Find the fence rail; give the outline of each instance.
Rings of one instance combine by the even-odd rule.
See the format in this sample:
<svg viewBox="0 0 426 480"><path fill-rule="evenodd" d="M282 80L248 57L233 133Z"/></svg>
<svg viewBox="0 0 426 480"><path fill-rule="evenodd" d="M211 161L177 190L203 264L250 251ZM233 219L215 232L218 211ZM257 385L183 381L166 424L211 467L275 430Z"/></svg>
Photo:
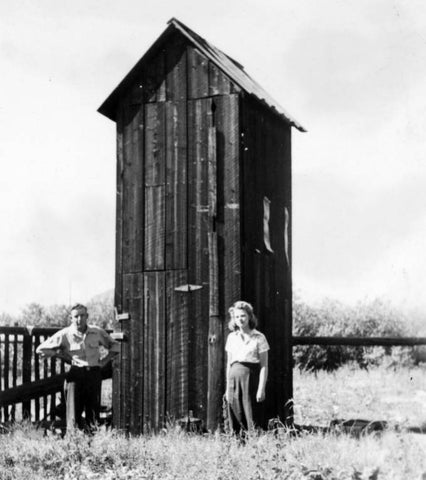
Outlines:
<svg viewBox="0 0 426 480"><path fill-rule="evenodd" d="M426 337L349 337L327 336L307 337L309 336L292 336L292 346L303 345L319 345L326 346L330 345L359 346L411 346L426 345Z"/></svg>

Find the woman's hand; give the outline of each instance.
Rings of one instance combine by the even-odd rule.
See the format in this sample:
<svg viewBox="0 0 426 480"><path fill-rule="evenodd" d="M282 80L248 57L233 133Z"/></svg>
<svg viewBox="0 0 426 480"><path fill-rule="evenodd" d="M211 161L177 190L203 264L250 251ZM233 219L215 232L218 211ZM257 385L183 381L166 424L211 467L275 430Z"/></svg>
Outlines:
<svg viewBox="0 0 426 480"><path fill-rule="evenodd" d="M256 397L256 401L259 403L264 401L265 399L265 391L263 390L259 390L261 391L257 391Z"/></svg>

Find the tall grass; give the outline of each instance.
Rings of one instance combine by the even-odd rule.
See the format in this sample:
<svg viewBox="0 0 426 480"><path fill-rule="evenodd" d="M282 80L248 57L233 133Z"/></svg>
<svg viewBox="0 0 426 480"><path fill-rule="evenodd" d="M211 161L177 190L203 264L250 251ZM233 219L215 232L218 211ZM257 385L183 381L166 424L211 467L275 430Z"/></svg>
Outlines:
<svg viewBox="0 0 426 480"><path fill-rule="evenodd" d="M114 431L102 431L89 438L77 431L61 439L48 436L43 438L43 432L24 426L0 437L0 479L5 480L30 478L35 480L52 478L61 479L200 479L204 480L263 479L387 479L420 479L422 473L426 471L426 459L424 455L426 440L423 436L407 435L388 432L379 437L367 436L357 439L347 436L329 435L325 436L309 434L296 436L284 431L251 436L244 445L233 437L216 434L200 436L173 429L159 435L129 438Z"/></svg>
<svg viewBox="0 0 426 480"><path fill-rule="evenodd" d="M421 480L426 470L426 435L412 434L406 431L406 425L420 425L426 418L426 372L424 368L397 368L373 367L368 370L363 370L347 365L331 373L324 371L311 372L295 370L294 384L296 423L324 426L336 418L360 418L389 421L389 429L378 435L363 435L359 438L337 433L317 434L297 434L283 430L249 436L244 445L232 436L217 433L204 435L188 434L172 426L158 434L138 437L128 437L117 431L102 429L90 438L75 430L63 438L25 424L16 427L8 433L0 435L0 480L25 479L150 479L180 479L223 480L242 479L379 480Z"/></svg>
<svg viewBox="0 0 426 480"><path fill-rule="evenodd" d="M294 400L295 422L299 424L310 425L328 426L333 419L365 419L371 421L387 421L390 426L403 430L408 427L421 427L426 428L426 365L409 368L387 368L383 366L360 370L352 364L344 366L333 372L319 371L313 372L294 370Z"/></svg>

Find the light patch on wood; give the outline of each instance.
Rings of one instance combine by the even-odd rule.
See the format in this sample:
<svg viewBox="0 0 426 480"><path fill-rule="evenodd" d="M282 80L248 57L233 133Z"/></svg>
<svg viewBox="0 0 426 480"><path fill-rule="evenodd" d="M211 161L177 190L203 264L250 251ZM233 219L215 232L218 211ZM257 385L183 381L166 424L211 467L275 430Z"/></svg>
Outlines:
<svg viewBox="0 0 426 480"><path fill-rule="evenodd" d="M285 215L284 222L284 245L285 257L288 265L290 265L289 258L289 254L288 250L289 244L288 234L289 224L289 212L287 207L285 207L284 210L284 217Z"/></svg>
<svg viewBox="0 0 426 480"><path fill-rule="evenodd" d="M269 252L273 253L273 250L271 246L270 239L270 231L269 227L270 213L270 207L271 201L265 196L263 200L263 221L264 239L264 243L265 247Z"/></svg>

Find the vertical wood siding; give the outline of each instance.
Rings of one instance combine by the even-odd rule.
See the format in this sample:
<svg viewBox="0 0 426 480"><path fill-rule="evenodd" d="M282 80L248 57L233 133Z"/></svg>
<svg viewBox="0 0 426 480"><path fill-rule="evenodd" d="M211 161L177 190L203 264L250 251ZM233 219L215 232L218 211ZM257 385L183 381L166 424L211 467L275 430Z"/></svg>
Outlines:
<svg viewBox="0 0 426 480"><path fill-rule="evenodd" d="M166 156L166 181L165 232L165 270L187 268L187 147L186 102L166 102L166 137L167 141Z"/></svg>
<svg viewBox="0 0 426 480"><path fill-rule="evenodd" d="M231 83L228 77L217 67L209 60L208 72L209 96L220 95L228 95L231 91Z"/></svg>
<svg viewBox="0 0 426 480"><path fill-rule="evenodd" d="M164 230L165 216L165 180L166 140L165 103L146 104L145 126L145 218L144 270L164 270L164 244L165 234Z"/></svg>
<svg viewBox="0 0 426 480"><path fill-rule="evenodd" d="M121 257L123 273L142 272L143 260L143 192L143 132L143 109L141 105L137 104L124 105L123 112L123 123L122 127L123 135L123 169L122 206L124 214L121 219L122 229L122 257Z"/></svg>
<svg viewBox="0 0 426 480"><path fill-rule="evenodd" d="M143 378L144 324L146 320L144 316L144 277L142 273L124 275L123 282L124 309L130 314L130 319L125 321L128 325L128 340L125 350L128 355L126 359L127 365L124 371L123 379L125 383L123 385L126 395L122 398L122 402L124 413L122 422L124 427L131 433L138 433L142 431L143 423Z"/></svg>
<svg viewBox="0 0 426 480"><path fill-rule="evenodd" d="M191 99L197 99L209 96L209 74L208 76L209 61L205 56L192 47L188 47L188 97Z"/></svg>
<svg viewBox="0 0 426 480"><path fill-rule="evenodd" d="M283 399L291 395L291 350L289 346L291 327L291 243L289 248L290 264L284 258L284 208L291 214L290 163L290 129L276 116L241 92L218 67L187 43L181 35L171 36L167 48L159 50L135 85L132 94L133 103L123 106L117 120L117 216L116 305L131 313L130 320L123 321L123 330L129 334L129 343L122 347L120 369L114 374L122 399L117 407L118 424L134 433L161 428L168 417L181 418L191 410L211 428L219 420L218 409L208 408L209 403L219 403L223 390L223 349L226 311L231 304L242 297L252 302L260 318L260 328L271 342L271 372L266 406L270 415L282 412ZM265 196L271 201L270 239L273 252L267 252L263 243L263 200ZM177 292L176 287L190 284L203 287L195 290ZM209 371L208 364L217 366L217 370Z"/></svg>
<svg viewBox="0 0 426 480"><path fill-rule="evenodd" d="M116 156L117 160L116 175L116 233L115 256L115 280L114 303L115 307L121 312L122 308L122 281L123 265L122 261L123 247L123 177L124 171L123 148L123 110L121 106L118 110L116 128Z"/></svg>
<svg viewBox="0 0 426 480"><path fill-rule="evenodd" d="M157 102L161 102L165 100L166 96L165 62L165 55L164 51L159 51L155 57L151 59L150 68L145 71L143 77L142 84L144 88L144 93L145 103Z"/></svg>
<svg viewBox="0 0 426 480"><path fill-rule="evenodd" d="M190 346L189 363L189 407L198 418L205 418L206 413L207 367L207 353L209 281L208 234L209 229L208 188L208 130L212 123L212 103L210 99L188 100L188 185L189 207L188 217L189 221L189 250L190 254L188 259L189 275L189 283L202 286L202 289L189 293L189 342Z"/></svg>
<svg viewBox="0 0 426 480"><path fill-rule="evenodd" d="M240 166L239 155L240 151L239 126L239 97L235 94L226 96L220 96L215 99L216 108L215 113L217 133L217 145L218 169L222 172L219 177L223 184L220 189L222 196L222 216L218 218L223 221L222 236L222 262L221 266L223 273L223 305L226 311L233 302L241 298L241 273L240 244L241 240L240 219Z"/></svg>
<svg viewBox="0 0 426 480"><path fill-rule="evenodd" d="M185 101L187 97L187 67L186 40L179 35L175 35L170 42L166 52L166 99L169 101Z"/></svg>
<svg viewBox="0 0 426 480"><path fill-rule="evenodd" d="M145 274L145 289L144 296L145 300L144 345L144 367L143 371L144 385L144 431L148 432L152 429L157 429L164 425L166 409L166 332L165 328L166 324L165 317L166 309L165 272L150 272Z"/></svg>
<svg viewBox="0 0 426 480"><path fill-rule="evenodd" d="M291 161L290 128L269 111L246 97L242 103L242 134L243 202L244 206L243 221L243 289L245 298L254 305L260 321L259 329L264 332L271 346L270 356L270 376L267 388L266 413L268 418L279 415L284 420L291 411L283 406L292 396L291 304L291 274L290 265L286 262L284 237L286 208L291 217ZM266 196L270 202L270 220L269 224L272 252L267 250L263 238L263 200Z"/></svg>
<svg viewBox="0 0 426 480"><path fill-rule="evenodd" d="M179 286L188 284L188 276L186 270L176 270L166 272L166 290L167 294L166 303L166 326L167 370L166 407L166 416L171 420L177 420L184 417L188 412L188 377L189 339L188 294L184 292L180 292L175 290Z"/></svg>

